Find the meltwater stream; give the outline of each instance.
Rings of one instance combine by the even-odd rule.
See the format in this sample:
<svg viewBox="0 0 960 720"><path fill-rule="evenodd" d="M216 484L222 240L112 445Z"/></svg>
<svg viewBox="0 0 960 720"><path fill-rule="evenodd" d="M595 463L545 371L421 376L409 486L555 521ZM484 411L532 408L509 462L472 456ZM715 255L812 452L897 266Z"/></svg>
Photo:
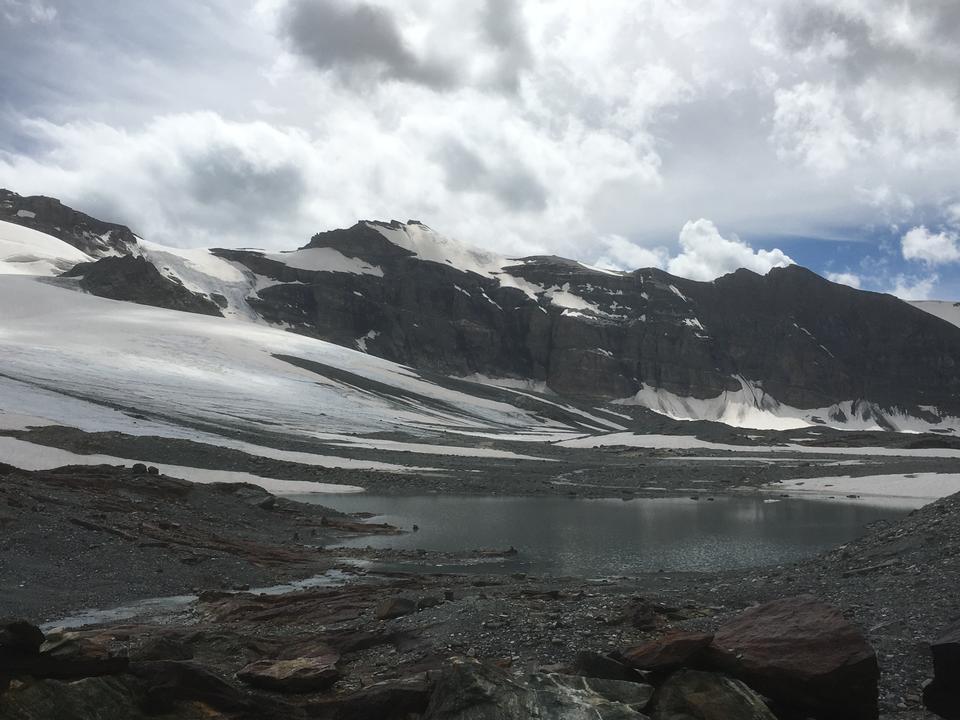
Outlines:
<svg viewBox="0 0 960 720"><path fill-rule="evenodd" d="M325 505L344 512L378 513L372 522L387 522L408 531L416 524L420 530L397 536L363 537L343 542L342 546L432 550L452 553L471 550L516 548L517 554L482 565L483 572L497 571L592 577L629 575L653 571L706 571L778 564L809 557L862 535L869 523L879 520L894 520L906 514L907 508L872 505L865 500L846 502L790 498L737 497L641 499L581 499L526 497L377 496L371 495L309 495L293 499ZM470 565L453 559L438 570L471 570Z"/></svg>

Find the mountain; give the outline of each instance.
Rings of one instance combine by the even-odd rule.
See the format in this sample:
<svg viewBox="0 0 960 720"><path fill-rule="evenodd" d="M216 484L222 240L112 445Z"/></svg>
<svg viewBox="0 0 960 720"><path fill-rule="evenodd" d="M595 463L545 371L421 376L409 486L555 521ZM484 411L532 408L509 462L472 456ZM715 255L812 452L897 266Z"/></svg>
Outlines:
<svg viewBox="0 0 960 720"><path fill-rule="evenodd" d="M552 256L506 258L472 248L438 234L420 222L360 222L350 228L319 233L297 251L271 253L246 249L180 250L146 242L124 227L102 223L48 198L24 198L5 191L0 197L6 237L25 228L62 240L66 247L58 258L47 241L36 248L48 259L23 262L30 255L8 256L7 265L38 263L35 274L65 273L64 280L94 295L268 325L366 353L428 373L547 389L569 400L642 406L677 419L710 419L750 427L787 428L819 423L848 428L951 430L960 426L960 329L924 307L915 307L893 297L834 284L799 266L775 269L763 277L744 269L705 284L675 277L654 268L619 273Z"/></svg>

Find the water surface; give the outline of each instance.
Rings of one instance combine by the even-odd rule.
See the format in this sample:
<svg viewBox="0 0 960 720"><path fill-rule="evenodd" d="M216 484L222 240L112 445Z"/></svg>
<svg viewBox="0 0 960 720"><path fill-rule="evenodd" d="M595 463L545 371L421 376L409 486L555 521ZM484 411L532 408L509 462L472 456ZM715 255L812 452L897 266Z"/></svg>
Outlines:
<svg viewBox="0 0 960 720"><path fill-rule="evenodd" d="M342 546L412 549L452 552L515 547L519 554L496 562L503 571L590 577L630 575L650 571L705 571L777 564L809 557L861 536L870 522L904 516L906 509L877 506L862 502L843 503L821 500L791 498L773 501L759 497L718 497L713 501L684 498L619 500L524 497L379 496L373 495L310 495L293 499L322 504L346 512L377 512L371 522L387 522L407 530L418 524L420 531L397 536L363 537L342 542ZM462 562L450 562L443 569L467 569Z"/></svg>

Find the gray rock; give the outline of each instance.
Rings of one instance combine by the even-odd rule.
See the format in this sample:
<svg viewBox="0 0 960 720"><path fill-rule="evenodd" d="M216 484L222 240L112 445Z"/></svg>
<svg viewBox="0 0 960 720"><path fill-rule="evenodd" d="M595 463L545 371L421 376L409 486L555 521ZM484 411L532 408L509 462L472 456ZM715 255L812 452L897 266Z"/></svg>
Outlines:
<svg viewBox="0 0 960 720"><path fill-rule="evenodd" d="M742 682L722 675L692 670L681 670L670 677L657 693L652 720L777 720L773 714L758 695Z"/></svg>
<svg viewBox="0 0 960 720"><path fill-rule="evenodd" d="M424 715L424 720L527 720L532 717L553 720L641 720L647 717L626 703L610 699L593 688L585 678L555 675L534 675L524 678L514 677L495 667L475 660L455 659L438 678L430 703ZM642 685L631 691L620 687L621 683L615 683L616 688L607 687L605 691L642 702L646 691Z"/></svg>

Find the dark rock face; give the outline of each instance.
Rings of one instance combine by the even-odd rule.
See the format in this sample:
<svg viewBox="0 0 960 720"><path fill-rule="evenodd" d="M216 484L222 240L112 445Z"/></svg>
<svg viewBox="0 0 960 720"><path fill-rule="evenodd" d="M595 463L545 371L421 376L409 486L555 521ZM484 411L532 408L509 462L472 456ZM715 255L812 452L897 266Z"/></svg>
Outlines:
<svg viewBox="0 0 960 720"><path fill-rule="evenodd" d="M839 610L806 596L777 600L748 610L718 629L706 658L710 664L744 681L757 691L790 707L804 709L815 717L830 720L873 720L878 717L878 691L879 671L876 654L861 631L845 620Z"/></svg>
<svg viewBox="0 0 960 720"><path fill-rule="evenodd" d="M219 308L212 300L192 292L162 275L155 266L140 256L105 257L93 263L81 263L64 275L80 278L80 286L89 293L102 297L182 311L223 317Z"/></svg>
<svg viewBox="0 0 960 720"><path fill-rule="evenodd" d="M773 270L764 277L743 269L709 283L689 281L652 268L614 274L553 256L523 257L484 274L425 259L392 242L381 232L430 231L419 224L361 222L350 228L318 233L303 249L329 249L378 269L374 274L295 268L280 259L249 250L217 250L213 253L273 282L251 292L245 303L268 322L423 370L462 376L475 374L538 380L564 396L604 399L624 398L651 387L686 397L708 399L744 389L772 401L803 409L827 408L840 402L854 401L854 412L887 428L890 424L883 411L900 410L936 423L927 405L960 416L960 328L894 298L837 285L797 266ZM45 197L24 197L0 190L0 218L57 236L94 257L119 255L73 269L87 290L100 296L218 316L228 300L213 287L206 296L191 292L165 277L149 262L136 260L137 238L124 226L101 222ZM820 420L845 422L842 410Z"/></svg>
<svg viewBox="0 0 960 720"><path fill-rule="evenodd" d="M655 269L611 274L556 257L528 257L503 270L533 290L535 298L499 279L420 259L388 241L370 222L315 236L305 248L329 248L382 269L383 276L297 270L248 251L216 251L220 255L283 283L263 290L250 303L269 321L286 323L301 332L354 348L361 337L368 352L410 366L457 375L480 374L528 378L546 382L556 393L622 399L649 385L683 396L710 398L742 388L738 377L761 382L765 393L779 402L801 408L826 407L841 401L862 400L921 413L919 404L960 411L960 329L892 297L839 286L797 266L773 271L764 277L743 269L710 283L685 280ZM588 307L579 310L555 304L567 302L564 290Z"/></svg>
<svg viewBox="0 0 960 720"><path fill-rule="evenodd" d="M934 680L924 690L924 704L932 712L947 720L960 720L960 623L956 623L944 631L938 639L931 644L934 667Z"/></svg>
<svg viewBox="0 0 960 720"><path fill-rule="evenodd" d="M64 205L58 199L42 196L21 196L8 190L0 189L0 220L18 224L54 236L93 257L130 253L137 245L136 238L128 227L99 220Z"/></svg>
<svg viewBox="0 0 960 720"><path fill-rule="evenodd" d="M721 675L693 670L684 670L675 674L658 690L655 709L652 715L652 720L776 720L774 715L753 691L741 682Z"/></svg>

